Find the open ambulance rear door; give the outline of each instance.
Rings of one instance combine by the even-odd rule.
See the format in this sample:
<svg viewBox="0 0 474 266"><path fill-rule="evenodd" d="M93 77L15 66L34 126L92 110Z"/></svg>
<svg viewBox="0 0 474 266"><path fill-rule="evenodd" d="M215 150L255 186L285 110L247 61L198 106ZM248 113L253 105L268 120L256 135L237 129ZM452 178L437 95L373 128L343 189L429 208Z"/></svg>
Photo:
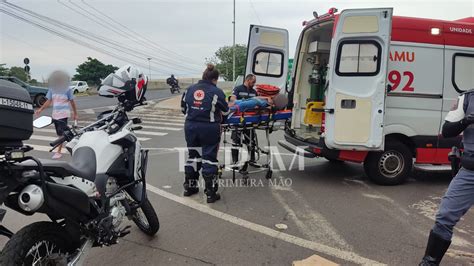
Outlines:
<svg viewBox="0 0 474 266"><path fill-rule="evenodd" d="M267 84L276 86L282 89L286 86L288 67L289 39L287 30L283 29L254 25L250 25L246 68L245 75L254 74L257 79L257 84Z"/></svg>
<svg viewBox="0 0 474 266"><path fill-rule="evenodd" d="M345 10L340 13L335 28L331 45L330 68L328 76L329 84L326 96L325 144L330 148L345 150L351 149L360 150L383 150L384 146L383 128L384 124L385 100L387 88L387 70L389 55L391 34L392 8Z"/></svg>

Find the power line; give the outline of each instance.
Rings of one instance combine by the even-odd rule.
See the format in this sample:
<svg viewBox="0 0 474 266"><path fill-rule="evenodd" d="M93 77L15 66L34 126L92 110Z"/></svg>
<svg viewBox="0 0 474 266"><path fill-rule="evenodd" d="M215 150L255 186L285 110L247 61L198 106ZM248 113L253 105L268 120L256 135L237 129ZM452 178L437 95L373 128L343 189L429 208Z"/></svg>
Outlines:
<svg viewBox="0 0 474 266"><path fill-rule="evenodd" d="M262 24L262 23L256 10L256 9L253 4L252 0L249 0L250 5L253 10L256 17L260 24L261 26Z"/></svg>
<svg viewBox="0 0 474 266"><path fill-rule="evenodd" d="M44 22L47 22L70 32L71 31L75 32L75 34L79 35L92 41L124 53L144 60L150 56L148 54L141 53L143 57L138 57L137 54L141 54L134 49L118 44L118 42L113 41L92 33L67 24L42 15L7 2L4 2L9 6L23 13L27 14L36 18ZM169 66L164 64L160 62L153 62L153 64L158 65L177 70L180 69L188 71L196 71L196 69L192 69L184 66Z"/></svg>
<svg viewBox="0 0 474 266"><path fill-rule="evenodd" d="M175 57L180 58L186 60L185 62L190 60L194 62L199 62L191 58L187 57L186 57L166 48L162 47L156 43L125 25L116 20L93 6L89 4L84 0L81 0L85 6L86 4L87 6L103 16L114 22L143 40L146 41L145 43L153 45L153 47L168 53ZM200 66L202 65L200 64L196 64Z"/></svg>
<svg viewBox="0 0 474 266"><path fill-rule="evenodd" d="M136 61L116 54L108 51L96 46L87 43L63 33L57 31L41 24L27 19L14 13L13 13L2 8L0 8L0 12L4 13L19 20L23 21L34 26L58 36L62 38L73 42L80 45L91 49L110 56L126 63L132 63L143 68L147 68L147 66L141 63ZM167 74L160 70L153 67L153 71L160 72L158 73Z"/></svg>
<svg viewBox="0 0 474 266"><path fill-rule="evenodd" d="M128 35L109 26L101 21L94 18L95 15L76 4L71 1L69 1L71 4L79 8L82 12L72 7L67 5L59 0L57 0L57 2L71 10L75 13L78 13L96 23L120 35L121 36L131 40L146 48L148 48L142 42L138 42L132 38ZM141 51L142 54L145 54L145 58L152 57L159 59L166 62L166 61L171 59L166 59L162 57L155 54L151 54L146 52ZM184 69L185 68L189 70L195 71L198 69L195 67L190 67L179 65L169 62L168 63L170 64L179 66L179 67ZM141 50L139 50L135 48L130 48L136 52ZM85 11L88 14L84 14L82 11ZM124 46L124 43L120 45Z"/></svg>

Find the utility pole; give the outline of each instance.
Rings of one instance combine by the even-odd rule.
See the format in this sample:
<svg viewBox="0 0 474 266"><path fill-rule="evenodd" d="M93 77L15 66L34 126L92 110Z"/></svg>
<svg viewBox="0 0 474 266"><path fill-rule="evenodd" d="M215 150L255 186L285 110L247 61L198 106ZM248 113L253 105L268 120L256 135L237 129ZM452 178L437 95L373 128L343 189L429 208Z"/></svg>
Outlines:
<svg viewBox="0 0 474 266"><path fill-rule="evenodd" d="M151 82L151 71L150 62L152 58L150 57L148 57L147 60L148 60L149 74L149 79Z"/></svg>
<svg viewBox="0 0 474 266"><path fill-rule="evenodd" d="M235 81L236 71L236 56L235 51L236 53L235 40L235 25L236 27L235 15L236 9L235 11L236 0L233 0L233 77L233 81Z"/></svg>

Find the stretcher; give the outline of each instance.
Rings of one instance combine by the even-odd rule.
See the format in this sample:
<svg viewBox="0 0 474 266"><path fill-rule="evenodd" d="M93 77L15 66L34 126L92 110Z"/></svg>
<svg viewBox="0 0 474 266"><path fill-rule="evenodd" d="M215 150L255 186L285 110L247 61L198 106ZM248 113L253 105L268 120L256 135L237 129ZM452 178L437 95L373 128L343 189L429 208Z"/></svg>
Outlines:
<svg viewBox="0 0 474 266"><path fill-rule="evenodd" d="M250 166L260 169L258 172L266 170L266 178L271 179L273 174L272 167L272 160L270 136L271 133L283 127L292 117L292 110L273 110L270 108L265 108L261 109L253 110L231 114L225 118L222 124L224 150L229 143L234 148L240 149L245 145L248 151L255 154L255 161L247 160L231 167L232 173L232 179L235 183L236 172L239 172L244 180L247 181L250 173L247 168ZM266 147L260 147L257 136L257 130L265 131ZM236 132L240 137L240 143L236 143L227 140L227 132ZM260 159L262 154L266 155L266 160L264 164L257 163ZM219 176L221 177L223 171L226 167L225 163L219 167Z"/></svg>

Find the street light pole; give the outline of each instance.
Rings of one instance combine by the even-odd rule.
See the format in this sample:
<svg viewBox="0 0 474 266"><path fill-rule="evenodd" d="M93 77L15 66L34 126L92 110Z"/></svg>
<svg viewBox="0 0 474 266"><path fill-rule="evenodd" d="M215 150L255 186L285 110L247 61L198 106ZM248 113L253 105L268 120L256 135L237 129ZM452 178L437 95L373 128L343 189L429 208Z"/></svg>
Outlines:
<svg viewBox="0 0 474 266"><path fill-rule="evenodd" d="M236 53L235 40L235 28L236 24L235 17L235 8L236 2L237 1L233 0L233 77L233 81L235 81L236 71L236 56L235 51Z"/></svg>
<svg viewBox="0 0 474 266"><path fill-rule="evenodd" d="M148 60L149 74L149 79L151 82L151 69L150 62L152 58L150 57L148 57L147 60Z"/></svg>

